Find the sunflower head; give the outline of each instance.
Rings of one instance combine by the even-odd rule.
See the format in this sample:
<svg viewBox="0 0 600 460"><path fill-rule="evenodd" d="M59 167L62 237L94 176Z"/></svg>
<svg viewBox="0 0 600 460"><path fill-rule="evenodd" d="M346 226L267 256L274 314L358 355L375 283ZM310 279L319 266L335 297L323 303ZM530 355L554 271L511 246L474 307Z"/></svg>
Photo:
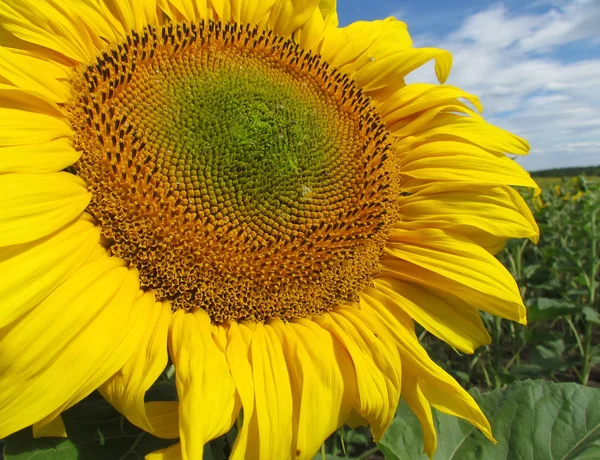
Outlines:
<svg viewBox="0 0 600 460"><path fill-rule="evenodd" d="M149 25L103 52L94 63L80 65L71 84L75 91L69 105L76 147L83 153L74 170L88 183L93 197L87 211L97 219L113 255L138 268L141 287L154 290L160 298L169 300L173 309L191 309L201 304L213 321L274 318L289 319L327 312L340 303L354 302L378 270L378 262L396 212L401 180L384 125L368 99L356 84L317 55L301 49L297 43L262 28L211 21L168 23L158 29Z"/></svg>
<svg viewBox="0 0 600 460"><path fill-rule="evenodd" d="M509 185L536 187L530 177L504 153L527 153L526 142L483 121L478 100L455 87L404 83L406 74L433 58L441 82L447 78L452 58L446 51L413 48L404 24L394 19L338 27L334 1L42 0L29 5L19 0L0 0L0 273L7 281L1 289L0 390L10 403L0 410L0 437L34 423L38 433L64 433L59 414L97 388L130 421L157 436L180 439L180 443L151 458L201 458L204 443L227 432L238 418L242 421L231 458L311 458L325 438L343 424L368 423L378 439L391 421L401 396L423 423L426 452L433 454L436 443L430 405L468 420L491 438L490 425L467 392L430 360L415 336L414 321L462 352L490 342L479 316L479 309L524 323L524 309L515 282L493 256L510 236L537 239L537 228L525 203ZM175 366L178 402L145 402L143 396L167 365L169 355ZM51 384L57 391L39 396Z"/></svg>

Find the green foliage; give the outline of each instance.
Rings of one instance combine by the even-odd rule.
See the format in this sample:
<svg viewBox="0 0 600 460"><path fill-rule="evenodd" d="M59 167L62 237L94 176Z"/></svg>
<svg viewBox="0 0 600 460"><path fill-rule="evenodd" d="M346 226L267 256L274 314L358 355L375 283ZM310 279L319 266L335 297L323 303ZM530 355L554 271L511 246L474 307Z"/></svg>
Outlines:
<svg viewBox="0 0 600 460"><path fill-rule="evenodd" d="M569 383L554 383L539 381L527 381L514 384L503 390L497 390L484 394L474 393L475 398L492 423L494 435L499 444L493 444L467 422L436 411L433 418L438 434L438 448L433 460L477 460L531 459L535 460L600 458L600 390ZM388 460L427 460L427 456L423 454L423 444L419 422L406 405L402 404L392 425L378 445Z"/></svg>
<svg viewBox="0 0 600 460"><path fill-rule="evenodd" d="M95 393L65 412L62 416L70 438L33 438L31 428L24 429L4 439L4 455L6 460L140 460L148 453L166 447L176 441L155 438L132 425L99 395Z"/></svg>
<svg viewBox="0 0 600 460"><path fill-rule="evenodd" d="M533 177L537 179L541 177L550 177L554 178L561 177L570 177L583 175L592 176L600 176L600 165L596 166L579 167L563 168L558 168L543 170L536 171L531 173Z"/></svg>
<svg viewBox="0 0 600 460"><path fill-rule="evenodd" d="M130 423L98 394L95 393L62 414L69 438L59 438L49 437L34 439L31 428L24 429L4 439L4 460L142 460L147 453L166 448L179 440L165 440L154 437ZM227 460L237 433L235 428L228 434L213 441L205 447L204 460ZM159 399L166 399L163 389Z"/></svg>
<svg viewBox="0 0 600 460"><path fill-rule="evenodd" d="M511 458L534 459L591 459L600 456L600 390L574 384L537 381L527 381L514 384L507 388L482 394L475 390L473 395L491 421L498 444L493 444L468 423L434 410L434 421L438 436L438 448L434 460L482 459L489 460ZM98 395L94 394L63 414L70 439L54 438L33 439L30 429L20 431L5 440L4 453L6 460L127 460L142 459L146 453L171 445L174 441L157 439L132 426ZM418 420L406 405L402 403L390 428L378 445L385 457L391 460L425 460L421 430ZM325 460L337 458L366 459L381 458L378 448L368 449L370 438L365 428L353 430L343 429L328 441ZM208 460L226 460L235 438L235 431L210 443L205 450L204 458ZM319 453L314 460L324 458Z"/></svg>

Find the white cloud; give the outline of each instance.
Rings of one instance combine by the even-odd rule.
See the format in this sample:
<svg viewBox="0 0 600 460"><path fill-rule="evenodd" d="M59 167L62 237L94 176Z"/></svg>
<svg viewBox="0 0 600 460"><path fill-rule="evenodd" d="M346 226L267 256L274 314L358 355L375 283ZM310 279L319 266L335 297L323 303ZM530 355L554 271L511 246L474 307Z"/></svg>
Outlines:
<svg viewBox="0 0 600 460"><path fill-rule="evenodd" d="M530 170L573 165L600 164L600 57L576 60L561 58L560 46L570 43L585 46L600 39L600 0L572 0L568 1L551 1L552 7L539 14L528 12L515 13L502 4L496 4L465 19L460 27L436 43L423 42L423 37L415 37L416 46L436 46L452 51L454 58L454 66L448 84L459 86L479 96L485 108L485 115L491 121L528 139L532 145L532 154L520 161ZM410 74L408 81L432 81L431 67L427 67Z"/></svg>
<svg viewBox="0 0 600 460"><path fill-rule="evenodd" d="M597 41L600 36L599 30L600 14L600 3L596 0L575 0L568 3L562 1L563 9L554 8L542 16L542 22L533 30L531 35L524 37L519 44L524 50L544 50L559 45L580 40L589 39Z"/></svg>
<svg viewBox="0 0 600 460"><path fill-rule="evenodd" d="M513 17L509 17L506 7L502 4L497 4L488 9L477 13L465 19L460 29L451 35L449 40L474 44L476 43L487 49L504 49L525 38L530 34L532 29L539 25L541 18L535 16L527 15Z"/></svg>

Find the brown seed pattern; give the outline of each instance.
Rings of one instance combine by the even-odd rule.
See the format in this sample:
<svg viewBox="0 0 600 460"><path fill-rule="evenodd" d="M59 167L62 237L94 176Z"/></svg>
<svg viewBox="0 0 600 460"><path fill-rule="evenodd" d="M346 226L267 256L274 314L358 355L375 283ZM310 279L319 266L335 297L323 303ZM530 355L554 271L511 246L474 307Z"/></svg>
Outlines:
<svg viewBox="0 0 600 460"><path fill-rule="evenodd" d="M352 302L378 271L378 262L391 224L396 220L400 182L397 161L392 157L387 133L375 109L350 78L290 40L258 28L212 22L168 24L161 28L149 26L102 53L95 62L80 69L73 80L74 96L68 110L76 131L75 144L83 153L74 170L87 181L93 197L87 211L96 218L111 252L138 269L142 288L155 290L158 299L169 300L174 309L203 307L215 322L247 319L257 321L306 317L324 312L341 303Z"/></svg>

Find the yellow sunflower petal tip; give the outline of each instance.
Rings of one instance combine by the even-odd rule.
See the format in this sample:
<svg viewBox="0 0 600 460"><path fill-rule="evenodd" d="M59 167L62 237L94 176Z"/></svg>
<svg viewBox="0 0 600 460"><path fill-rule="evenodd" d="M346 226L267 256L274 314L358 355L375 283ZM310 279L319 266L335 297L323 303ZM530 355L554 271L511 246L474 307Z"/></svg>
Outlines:
<svg viewBox="0 0 600 460"><path fill-rule="evenodd" d="M40 422L33 424L33 438L48 437L61 437L66 438L68 435L62 417L59 415L52 420L48 422Z"/></svg>

